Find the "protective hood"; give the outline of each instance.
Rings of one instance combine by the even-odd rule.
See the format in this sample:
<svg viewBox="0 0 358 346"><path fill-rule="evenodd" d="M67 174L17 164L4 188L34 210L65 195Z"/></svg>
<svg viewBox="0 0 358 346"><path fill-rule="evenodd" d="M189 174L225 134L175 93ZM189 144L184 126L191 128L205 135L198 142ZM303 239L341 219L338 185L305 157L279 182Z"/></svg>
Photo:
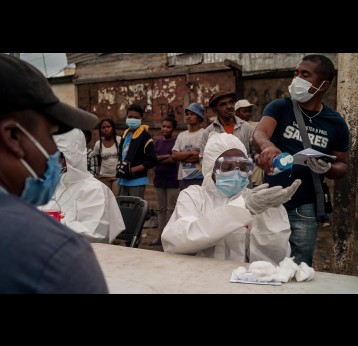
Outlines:
<svg viewBox="0 0 358 346"><path fill-rule="evenodd" d="M90 174L87 169L87 153L86 142L85 137L82 131L78 129L74 129L66 133L59 135L54 135L54 140L57 145L58 149L64 154L66 161L67 169L67 173L71 173L66 175L72 175L72 173L79 173L78 171Z"/></svg>
<svg viewBox="0 0 358 346"><path fill-rule="evenodd" d="M202 164L202 172L204 177L209 176L210 178L216 160L222 153L230 149L238 149L242 151L246 156L247 154L246 148L243 143L235 136L231 134L223 133L218 133L213 131L209 135L209 137L204 150Z"/></svg>

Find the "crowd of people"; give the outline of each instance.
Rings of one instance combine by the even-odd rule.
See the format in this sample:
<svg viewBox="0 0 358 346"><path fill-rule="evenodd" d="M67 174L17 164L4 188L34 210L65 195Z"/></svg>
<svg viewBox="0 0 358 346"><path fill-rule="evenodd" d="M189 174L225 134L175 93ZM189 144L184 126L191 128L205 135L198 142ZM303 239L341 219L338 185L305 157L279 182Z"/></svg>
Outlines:
<svg viewBox="0 0 358 346"><path fill-rule="evenodd" d="M5 95L1 95L2 107L0 114L0 152L6 165L0 165L0 213L3 219L1 253L0 292L59 293L106 293L108 289L89 242L111 243L126 228L116 201L116 196L136 196L144 199L150 168L154 173L153 183L157 200L158 222L158 236L150 245L161 245L166 252L194 255L245 262L266 261L276 265L286 257L292 257L297 264L304 262L311 266L317 238L317 205L311 172L317 173L323 184L324 178L341 179L347 172L347 154L349 147L349 130L344 118L321 101L332 82L335 71L332 63L326 56L315 54L307 55L298 63L289 91L290 97L274 100L265 107L260 121L253 123L250 119L255 105L244 99L237 100L235 91L219 91L212 93L208 105L192 102L185 109L186 130L175 135L177 122L173 113L162 119L160 136L154 139L143 121L146 112L137 102L127 106L124 132L118 135L114 119L104 118L100 122L95 115L61 103L42 74L24 61L2 54L0 58L0 71L4 76L0 82ZM311 158L306 165L294 165L292 169L273 176L272 159L284 151L293 155L304 148L293 110L293 102L297 102L303 115L312 148L337 157L333 163ZM62 212L61 220L55 220L41 211L58 207ZM210 107L215 116L214 121L204 129L206 107ZM97 125L98 139L92 146L92 133ZM32 260L15 254L20 251ZM23 275L14 275L19 270Z"/></svg>

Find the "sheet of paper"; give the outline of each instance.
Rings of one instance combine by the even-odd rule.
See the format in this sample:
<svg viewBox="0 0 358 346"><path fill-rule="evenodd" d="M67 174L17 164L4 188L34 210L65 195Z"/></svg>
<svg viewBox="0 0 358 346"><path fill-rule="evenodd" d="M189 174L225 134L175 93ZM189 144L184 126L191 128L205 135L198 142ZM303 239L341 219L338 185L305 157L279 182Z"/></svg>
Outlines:
<svg viewBox="0 0 358 346"><path fill-rule="evenodd" d="M243 273L238 279L236 276L233 271L230 280L231 283L242 283L247 284L266 285L281 286L281 281L274 280L266 281L260 281L253 279L252 274L253 273L249 272Z"/></svg>
<svg viewBox="0 0 358 346"><path fill-rule="evenodd" d="M325 157L331 159L331 160L335 160L336 158L336 156L330 155L325 154L321 152L311 148L307 148L293 155L294 160L294 164L306 165L305 161L306 162L308 158L312 157L317 158L321 158Z"/></svg>

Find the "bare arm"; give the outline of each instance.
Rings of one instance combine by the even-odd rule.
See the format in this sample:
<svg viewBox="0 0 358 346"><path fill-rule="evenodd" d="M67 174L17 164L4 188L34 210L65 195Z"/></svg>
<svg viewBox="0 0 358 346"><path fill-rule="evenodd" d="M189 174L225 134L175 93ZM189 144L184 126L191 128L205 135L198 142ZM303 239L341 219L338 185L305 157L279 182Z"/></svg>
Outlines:
<svg viewBox="0 0 358 346"><path fill-rule="evenodd" d="M257 125L253 134L252 143L255 150L259 154L256 158L255 163L260 167L266 172L268 173L273 171L272 160L275 156L279 155L281 152L270 140L271 137L277 125L276 120L268 116L264 116ZM337 157L336 161L332 164L331 169L324 175L330 179L339 179L345 176L348 170L347 159L347 152L332 152L332 155L335 155Z"/></svg>
<svg viewBox="0 0 358 346"><path fill-rule="evenodd" d="M195 163L199 162L199 151L197 150L193 150L191 151L191 155L188 159L187 158L185 162Z"/></svg>
<svg viewBox="0 0 358 346"><path fill-rule="evenodd" d="M198 162L199 160L199 153L197 150L185 151L178 152L173 150L172 155L174 161L179 162Z"/></svg>
<svg viewBox="0 0 358 346"><path fill-rule="evenodd" d="M252 144L256 152L260 154L255 159L256 164L266 172L269 173L273 171L272 160L275 156L279 155L281 152L270 140L271 137L277 125L277 121L271 117L267 116L263 116L260 121L257 125L254 131L252 139Z"/></svg>
<svg viewBox="0 0 358 346"><path fill-rule="evenodd" d="M339 179L345 176L348 170L347 159L347 153L345 152L332 152L332 155L334 155L337 157L335 161L331 164L331 169L327 172L325 174L326 177L330 179Z"/></svg>
<svg viewBox="0 0 358 346"><path fill-rule="evenodd" d="M177 162L175 161L174 161L171 154L163 154L165 155L160 155L157 157L159 162L161 163L159 164L165 164L167 165L174 164Z"/></svg>

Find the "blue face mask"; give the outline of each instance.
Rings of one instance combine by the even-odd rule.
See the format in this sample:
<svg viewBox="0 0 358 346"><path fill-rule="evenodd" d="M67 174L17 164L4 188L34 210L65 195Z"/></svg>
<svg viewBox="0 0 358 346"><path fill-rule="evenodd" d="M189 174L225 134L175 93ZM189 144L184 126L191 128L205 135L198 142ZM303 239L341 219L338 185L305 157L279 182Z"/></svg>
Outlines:
<svg viewBox="0 0 358 346"><path fill-rule="evenodd" d="M132 130L136 130L141 124L141 119L129 118L127 118L126 121L126 125Z"/></svg>
<svg viewBox="0 0 358 346"><path fill-rule="evenodd" d="M216 185L218 189L228 197L231 197L237 194L250 183L248 177L239 175L238 173L234 173L236 174L226 175L216 174Z"/></svg>
<svg viewBox="0 0 358 346"><path fill-rule="evenodd" d="M48 160L47 163L47 168L44 174L44 178L39 178L35 172L23 158L19 159L32 176L25 179L25 186L20 198L36 206L47 204L53 195L61 177L61 166L58 160L60 153L58 150L53 155L49 155L36 139L27 131L21 125L17 124L18 128L23 132Z"/></svg>

